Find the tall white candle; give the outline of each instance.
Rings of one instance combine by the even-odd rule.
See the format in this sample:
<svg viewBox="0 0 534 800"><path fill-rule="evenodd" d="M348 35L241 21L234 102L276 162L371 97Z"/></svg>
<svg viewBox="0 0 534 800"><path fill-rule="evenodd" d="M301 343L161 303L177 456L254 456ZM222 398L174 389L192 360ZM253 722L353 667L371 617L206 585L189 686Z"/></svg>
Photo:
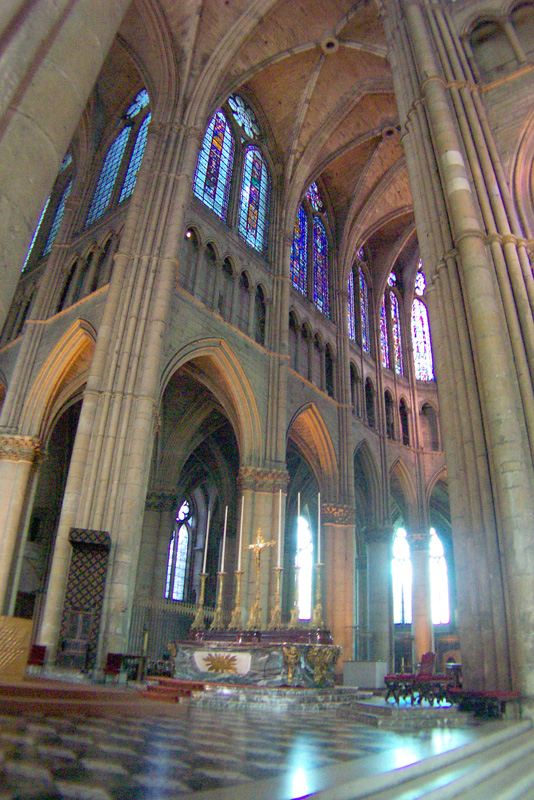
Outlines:
<svg viewBox="0 0 534 800"><path fill-rule="evenodd" d="M297 505L297 527L298 525L298 519L300 516L300 492L298 492Z"/></svg>
<svg viewBox="0 0 534 800"><path fill-rule="evenodd" d="M240 572L241 570L241 564L242 542L243 525L244 503L244 495L242 496L241 505L240 522L239 531L238 550L237 567L237 571Z"/></svg>
<svg viewBox="0 0 534 800"><path fill-rule="evenodd" d="M221 562L221 566L220 571L224 573L225 557L225 549L226 545L227 527L228 507L226 504L225 511L224 523L223 538L222 547Z"/></svg>
<svg viewBox="0 0 534 800"><path fill-rule="evenodd" d="M318 496L318 538L317 559L317 563L321 563L321 495L319 491Z"/></svg>
<svg viewBox="0 0 534 800"><path fill-rule="evenodd" d="M210 509L208 509L205 542L204 554L203 565L203 573L206 573L207 558L208 550L209 531L210 523Z"/></svg>
<svg viewBox="0 0 534 800"><path fill-rule="evenodd" d="M281 525L282 503L282 493L280 488L279 493L279 513L278 536L278 563L277 565L279 569L281 566L281 542L282 534Z"/></svg>

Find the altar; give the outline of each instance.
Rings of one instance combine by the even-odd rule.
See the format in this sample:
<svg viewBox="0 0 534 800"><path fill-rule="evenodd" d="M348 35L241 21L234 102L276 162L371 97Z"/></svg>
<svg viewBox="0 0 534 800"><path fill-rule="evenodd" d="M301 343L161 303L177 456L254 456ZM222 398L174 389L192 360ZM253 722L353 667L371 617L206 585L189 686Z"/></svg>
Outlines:
<svg viewBox="0 0 534 800"><path fill-rule="evenodd" d="M328 630L299 630L241 631L198 631L186 640L176 644L174 677L180 679L219 683L273 687L287 686L296 687L326 687L334 685L334 670L341 648L334 645Z"/></svg>

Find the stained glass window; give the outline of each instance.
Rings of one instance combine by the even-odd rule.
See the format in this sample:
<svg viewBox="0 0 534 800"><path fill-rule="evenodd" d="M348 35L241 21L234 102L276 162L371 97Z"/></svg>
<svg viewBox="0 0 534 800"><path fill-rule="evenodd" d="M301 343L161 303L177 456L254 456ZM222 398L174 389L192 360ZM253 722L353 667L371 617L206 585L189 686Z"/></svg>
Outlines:
<svg viewBox="0 0 534 800"><path fill-rule="evenodd" d="M119 203L131 196L133 192L137 178L137 174L139 170L146 146L148 127L151 117L149 113L142 123L139 129L126 174L123 183L119 199Z"/></svg>
<svg viewBox="0 0 534 800"><path fill-rule="evenodd" d="M380 341L382 364L384 368L389 369L390 365L389 350L389 341L387 321L386 302L385 295L382 300L380 311Z"/></svg>
<svg viewBox="0 0 534 800"><path fill-rule="evenodd" d="M420 268L416 276L415 283L415 294L421 297L425 295L424 294L426 289L426 279L423 271Z"/></svg>
<svg viewBox="0 0 534 800"><path fill-rule="evenodd" d="M324 205L317 185L314 181L310 186L306 194L306 196L312 208L316 212L324 212Z"/></svg>
<svg viewBox="0 0 534 800"><path fill-rule="evenodd" d="M130 106L127 111L126 115L129 119L133 119L139 112L149 104L149 96L147 91L144 89L139 92Z"/></svg>
<svg viewBox="0 0 534 800"><path fill-rule="evenodd" d="M223 113L219 110L212 118L208 126L198 158L193 184L193 192L201 201L218 215L221 219L226 220L228 201L235 148L234 137Z"/></svg>
<svg viewBox="0 0 534 800"><path fill-rule="evenodd" d="M409 545L406 532L403 528L399 528L396 533L393 544L392 575L393 599L394 624L411 624L412 620L412 568Z"/></svg>
<svg viewBox="0 0 534 800"><path fill-rule="evenodd" d="M308 225L306 212L301 204L296 215L292 243L290 268L291 270L291 278L293 286L300 291L303 295L307 296L307 275L308 253Z"/></svg>
<svg viewBox="0 0 534 800"><path fill-rule="evenodd" d="M363 270L359 267L359 287L361 323L361 332L362 340L361 345L363 350L369 354L371 350L369 320L369 295L367 283Z"/></svg>
<svg viewBox="0 0 534 800"><path fill-rule="evenodd" d="M390 306L392 329L393 346L395 361L395 370L397 374L403 374L403 359L400 321L398 301L396 296L392 291L390 294Z"/></svg>
<svg viewBox="0 0 534 800"><path fill-rule="evenodd" d="M328 244L325 226L318 217L313 217L313 266L314 288L314 301L320 311L327 316L330 316L329 293L328 258Z"/></svg>
<svg viewBox="0 0 534 800"><path fill-rule="evenodd" d="M387 284L391 287L396 286L397 284L397 277L394 272L391 272L388 277Z"/></svg>
<svg viewBox="0 0 534 800"><path fill-rule="evenodd" d="M130 132L130 128L126 126L116 138L107 153L88 212L85 225L87 227L101 217L107 209Z"/></svg>
<svg viewBox="0 0 534 800"><path fill-rule="evenodd" d="M308 522L304 517L300 516L297 519L297 542L296 565L299 569L298 576L298 597L299 619L310 619L312 608L312 584L313 562L313 546L311 533Z"/></svg>
<svg viewBox="0 0 534 800"><path fill-rule="evenodd" d="M447 565L443 545L434 528L430 528L430 535L429 551L430 559L430 575L432 620L433 624L448 624L450 620L449 591Z"/></svg>
<svg viewBox="0 0 534 800"><path fill-rule="evenodd" d="M248 244L260 252L264 250L267 242L268 213L270 194L270 178L266 163L259 148L254 146L248 146L245 152L242 187L241 191L239 215L239 234Z"/></svg>
<svg viewBox="0 0 534 800"><path fill-rule="evenodd" d="M412 305L412 338L414 358L415 376L417 380L427 381L434 380L433 361L428 313L425 305L420 299L415 298Z"/></svg>
<svg viewBox="0 0 534 800"><path fill-rule="evenodd" d="M351 340L356 340L356 330L355 309L354 286L354 275L351 269L348 281L348 318L349 336Z"/></svg>
<svg viewBox="0 0 534 800"><path fill-rule="evenodd" d="M234 94L228 99L228 103L234 115L236 121L250 138L257 138L260 134L260 128L258 124L254 113L239 95Z"/></svg>
<svg viewBox="0 0 534 800"><path fill-rule="evenodd" d="M186 500L180 508L176 520L176 527L172 534L168 553L168 557L165 594L165 598L179 601L184 599L185 584L189 546L190 531L188 524L184 521L189 517L190 511L189 505Z"/></svg>
<svg viewBox="0 0 534 800"><path fill-rule="evenodd" d="M28 248L27 252L21 271L22 272L24 271L27 265L35 243L37 237L50 201L50 195L46 201L41 213L34 232L32 239Z"/></svg>
<svg viewBox="0 0 534 800"><path fill-rule="evenodd" d="M65 188L62 194L51 226L42 252L42 256L48 255L55 240L64 214L66 201L67 201L72 185L72 179Z"/></svg>

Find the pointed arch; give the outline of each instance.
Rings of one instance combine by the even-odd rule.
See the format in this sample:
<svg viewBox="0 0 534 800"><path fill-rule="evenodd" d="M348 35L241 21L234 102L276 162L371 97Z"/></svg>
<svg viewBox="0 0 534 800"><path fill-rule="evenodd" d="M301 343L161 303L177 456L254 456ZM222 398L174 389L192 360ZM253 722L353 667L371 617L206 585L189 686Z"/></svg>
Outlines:
<svg viewBox="0 0 534 800"><path fill-rule="evenodd" d="M415 508L416 508L417 498L416 488L412 477L406 465L402 459L398 458L391 467L389 476L390 478L390 495L392 504L396 504L398 510L404 518L405 525L409 526L412 521ZM394 516L394 510L392 507L392 519Z"/></svg>
<svg viewBox="0 0 534 800"><path fill-rule="evenodd" d="M324 420L314 402L300 408L296 413L289 424L287 438L292 439L313 470L325 499L333 502L337 499L338 489L338 467L332 440Z"/></svg>
<svg viewBox="0 0 534 800"><path fill-rule="evenodd" d="M262 451L262 438L259 414L251 386L238 358L226 342L220 339L211 338L191 342L179 351L171 360L164 371L160 393L160 400L171 377L181 367L190 362L190 367L197 379L208 388L221 405L235 432L240 452L240 461L242 465L259 465Z"/></svg>
<svg viewBox="0 0 534 800"><path fill-rule="evenodd" d="M353 461L354 465L354 485L356 508L356 516L361 528L372 528L378 523L378 512L380 500L380 485L379 472L375 458L366 440L362 440L354 451Z"/></svg>
<svg viewBox="0 0 534 800"><path fill-rule="evenodd" d="M41 439L45 439L49 428L57 413L70 396L80 391L86 381L94 350L96 333L91 325L84 320L77 320L66 332L58 342L41 368L30 392L21 419L20 429L31 435L38 435Z"/></svg>

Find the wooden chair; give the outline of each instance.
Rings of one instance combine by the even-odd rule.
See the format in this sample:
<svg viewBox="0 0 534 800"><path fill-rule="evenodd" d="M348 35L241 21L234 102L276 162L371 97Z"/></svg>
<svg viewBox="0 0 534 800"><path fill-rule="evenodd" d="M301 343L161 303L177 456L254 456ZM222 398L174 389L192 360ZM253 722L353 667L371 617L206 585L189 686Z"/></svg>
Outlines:
<svg viewBox="0 0 534 800"><path fill-rule="evenodd" d="M444 674L436 674L435 669L436 653L429 651L422 655L413 684L413 691L417 696L417 703L421 704L423 700L427 700L433 707L435 701L439 702L447 698L447 691L448 687L451 682L450 678Z"/></svg>
<svg viewBox="0 0 534 800"><path fill-rule="evenodd" d="M106 657L106 662L104 668L104 684L108 675L111 675L117 681L121 670L123 655L119 653L113 653L109 652Z"/></svg>

